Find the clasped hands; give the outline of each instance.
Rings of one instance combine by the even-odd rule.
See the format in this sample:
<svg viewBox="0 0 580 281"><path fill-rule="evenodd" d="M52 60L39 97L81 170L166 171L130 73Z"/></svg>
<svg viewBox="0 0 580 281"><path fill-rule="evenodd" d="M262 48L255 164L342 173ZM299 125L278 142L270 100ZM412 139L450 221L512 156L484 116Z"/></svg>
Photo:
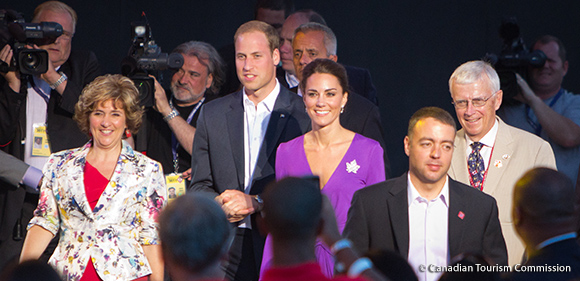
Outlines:
<svg viewBox="0 0 580 281"><path fill-rule="evenodd" d="M238 190L230 190L228 189L215 198L216 202L220 204L227 217L229 222L237 222L242 220L249 215L253 214L258 208L258 204L256 200L250 195L244 193Z"/></svg>

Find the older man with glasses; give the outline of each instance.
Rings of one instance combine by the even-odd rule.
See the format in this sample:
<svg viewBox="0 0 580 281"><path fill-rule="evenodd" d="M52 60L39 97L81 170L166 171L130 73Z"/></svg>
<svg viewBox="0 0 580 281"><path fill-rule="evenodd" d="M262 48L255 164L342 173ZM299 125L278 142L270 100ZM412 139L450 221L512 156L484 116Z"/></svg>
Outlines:
<svg viewBox="0 0 580 281"><path fill-rule="evenodd" d="M463 128L457 132L455 139L455 148L451 165L448 174L454 179L478 189L494 197L498 203L499 215L502 231L508 250L509 265L513 265L521 262L524 252L524 246L514 231L511 215L512 196L514 184L526 171L539 166L554 168L556 167L553 151L548 143L534 135L506 124L495 114L502 102L503 93L500 87L499 77L494 69L487 63L483 61L470 61L459 66L454 72L449 80L449 87L458 119Z"/></svg>

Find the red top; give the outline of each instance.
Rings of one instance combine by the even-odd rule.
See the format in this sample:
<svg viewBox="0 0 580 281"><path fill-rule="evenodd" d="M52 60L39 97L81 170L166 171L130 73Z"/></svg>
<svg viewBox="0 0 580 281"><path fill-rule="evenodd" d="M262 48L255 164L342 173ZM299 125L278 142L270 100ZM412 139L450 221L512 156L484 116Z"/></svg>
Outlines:
<svg viewBox="0 0 580 281"><path fill-rule="evenodd" d="M94 210L101 195L103 193L109 182L109 180L105 177L94 167L87 161L84 170L84 184L86 196L89 203L90 207ZM87 266L80 281L100 281L102 280L98 275L90 258ZM144 281L148 280L148 276L135 279L139 281Z"/></svg>
<svg viewBox="0 0 580 281"><path fill-rule="evenodd" d="M262 281L291 281L300 280L319 281L336 280L345 281L350 280L362 281L367 280L361 277L354 278L350 278L346 276L338 276L331 279L325 276L321 271L320 265L315 262L310 262L308 263L300 264L295 266L285 267L272 267L265 272Z"/></svg>

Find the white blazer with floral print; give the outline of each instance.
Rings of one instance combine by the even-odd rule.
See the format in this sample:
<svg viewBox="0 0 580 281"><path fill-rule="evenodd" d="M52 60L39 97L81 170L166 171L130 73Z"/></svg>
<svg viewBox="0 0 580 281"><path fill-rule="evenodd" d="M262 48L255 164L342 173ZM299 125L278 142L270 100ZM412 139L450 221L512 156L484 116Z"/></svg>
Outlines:
<svg viewBox="0 0 580 281"><path fill-rule="evenodd" d="M158 244L158 231L157 216L164 206L167 198L165 183L161 164L135 151L124 140L121 154L109 183L100 197L95 208L91 210L86 196L83 182L86 157L93 142L89 141L85 146L52 154L43 169L44 177L42 181L40 199L33 218L27 226L38 225L55 234L60 230L60 241L49 261L66 280L80 280L90 257L98 274L104 280L131 280L150 274L151 270L141 245L151 245Z"/></svg>

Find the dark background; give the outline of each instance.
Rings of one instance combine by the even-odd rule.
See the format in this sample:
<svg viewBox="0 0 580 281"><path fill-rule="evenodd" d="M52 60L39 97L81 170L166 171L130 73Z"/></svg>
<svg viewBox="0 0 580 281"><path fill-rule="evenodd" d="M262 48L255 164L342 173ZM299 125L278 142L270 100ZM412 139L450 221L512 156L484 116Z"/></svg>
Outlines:
<svg viewBox="0 0 580 281"><path fill-rule="evenodd" d="M469 60L480 59L487 53L499 53L502 43L497 32L503 16L516 16L525 42L530 45L536 37L549 33L560 38L566 45L570 67L563 86L572 92L580 90L578 51L580 47L580 37L577 30L580 25L580 1L572 0L555 1L541 0L489 0L485 1L453 0L429 1L369 1L325 0L317 1L295 0L296 9L311 8L319 12L337 35L339 62L370 69L377 89L383 124L385 128L387 149L391 160L393 173L398 176L407 170L408 162L403 150L403 142L409 117L418 109L425 106L439 106L454 114L447 84L449 76L458 65ZM145 11L152 29L154 38L164 52L169 52L180 43L191 40L206 41L218 49L224 45L232 43L233 34L239 25L253 18L254 0L210 0L186 1L116 0L90 1L70 0L65 2L78 12L79 19L72 49L89 49L95 52L105 72L120 73L120 61L126 55L131 42L130 33L130 22L140 20L141 11ZM0 8L9 8L23 13L27 22L31 20L34 8L43 1L21 1L9 0L0 2Z"/></svg>

